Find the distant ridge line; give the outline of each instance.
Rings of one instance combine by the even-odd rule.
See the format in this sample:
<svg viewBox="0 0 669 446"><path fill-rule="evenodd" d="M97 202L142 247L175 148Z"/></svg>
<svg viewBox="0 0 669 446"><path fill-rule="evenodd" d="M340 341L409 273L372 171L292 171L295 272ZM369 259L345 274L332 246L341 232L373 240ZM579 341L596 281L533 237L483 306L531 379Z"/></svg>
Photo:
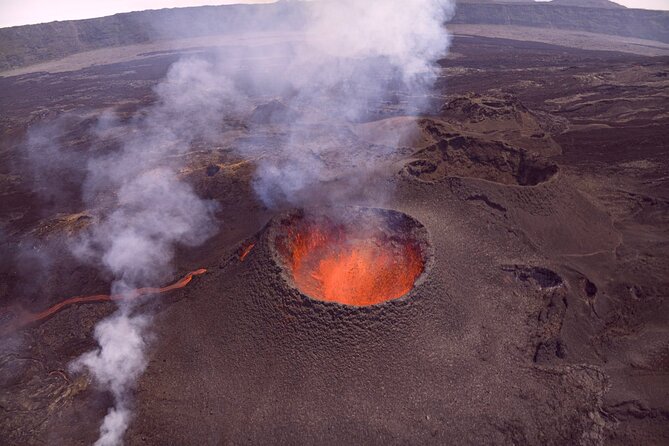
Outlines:
<svg viewBox="0 0 669 446"><path fill-rule="evenodd" d="M178 8L126 13L100 18L13 27L0 29L0 70L6 70L62 58L76 53L103 48L155 42L160 40L210 36L248 31L281 31L300 30L307 19L309 5L301 2L279 2L273 4L231 5ZM554 0L554 2L533 4L508 0L484 2L459 3L450 24L463 24L527 26L549 29L560 29L637 38L669 43L669 12L609 7L596 7L560 5L556 2L587 2L600 0Z"/></svg>

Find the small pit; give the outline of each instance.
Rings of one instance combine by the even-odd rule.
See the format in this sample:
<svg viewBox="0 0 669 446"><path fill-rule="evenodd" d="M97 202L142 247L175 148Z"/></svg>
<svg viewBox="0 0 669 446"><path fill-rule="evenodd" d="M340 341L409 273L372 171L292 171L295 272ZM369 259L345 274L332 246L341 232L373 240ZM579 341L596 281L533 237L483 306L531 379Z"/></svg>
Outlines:
<svg viewBox="0 0 669 446"><path fill-rule="evenodd" d="M425 270L427 246L427 233L423 226L414 219L400 212L376 209L356 209L338 212L316 213L295 212L282 219L275 237L275 247L281 263L296 288L305 295L313 299L353 306L368 306L401 298L409 293Z"/></svg>

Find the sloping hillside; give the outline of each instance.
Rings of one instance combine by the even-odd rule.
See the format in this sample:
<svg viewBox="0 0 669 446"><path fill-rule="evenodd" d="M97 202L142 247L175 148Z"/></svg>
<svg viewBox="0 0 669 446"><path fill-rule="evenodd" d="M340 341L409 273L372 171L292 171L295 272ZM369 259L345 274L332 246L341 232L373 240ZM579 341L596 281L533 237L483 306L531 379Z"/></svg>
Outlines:
<svg viewBox="0 0 669 446"><path fill-rule="evenodd" d="M58 22L0 29L0 71L60 58L80 52L102 48L152 42L168 39L207 36L240 32L268 30L273 31L299 29L305 21L307 4L295 2L281 2L268 5L238 5L169 9L128 13L95 19ZM455 14L450 23L524 26L581 31L669 42L669 12L642 10L610 7L608 0L556 0L552 2L535 4L516 2L477 0L458 4Z"/></svg>
<svg viewBox="0 0 669 446"><path fill-rule="evenodd" d="M669 42L669 12L619 8L568 6L554 4L466 3L459 5L456 14L450 23L461 24L481 24L525 26L582 31L652 40L663 42Z"/></svg>

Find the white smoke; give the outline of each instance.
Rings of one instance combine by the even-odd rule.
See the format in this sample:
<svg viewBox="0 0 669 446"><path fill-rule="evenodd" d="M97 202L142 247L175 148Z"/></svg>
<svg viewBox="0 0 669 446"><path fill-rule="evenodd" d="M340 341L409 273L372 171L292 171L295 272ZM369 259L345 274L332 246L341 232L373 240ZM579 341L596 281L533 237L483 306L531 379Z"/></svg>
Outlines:
<svg viewBox="0 0 669 446"><path fill-rule="evenodd" d="M436 61L446 54L451 39L443 24L453 11L451 1L441 0L339 0L311 2L303 42L282 53L272 55L287 62L273 67L271 80L259 75L252 76L259 91L289 91L282 99L290 112L280 110L274 114L288 114L289 118L278 116L288 130L288 137L274 148L281 156L264 159L259 165L256 183L256 191L268 205L288 204L302 206L315 202L322 204L338 204L352 197L366 195L380 202L388 190L374 190L368 180L380 166L379 161L391 154L397 147L376 147L371 154L347 133L347 123L373 119L372 113L390 103L395 103L394 114L420 111L437 75ZM329 183L336 183L336 187L323 189ZM339 175L340 171L347 171L346 179ZM267 67L257 67L259 72Z"/></svg>
<svg viewBox="0 0 669 446"><path fill-rule="evenodd" d="M222 130L220 122L223 113L239 113L238 104L233 101L238 95L230 93L230 86L225 79L211 79L215 70L202 60L184 60L174 65L163 82L155 90L158 98L156 104L145 110L129 124L120 124L113 113L104 114L98 121L97 135L101 142L111 140L120 143L120 149L91 159L88 163L84 192L86 200L90 205L112 200L111 212L106 213L78 241L73 248L75 254L90 263L97 264L116 278L112 285L112 294L122 294L142 285L158 283L166 278L169 272L176 245L198 246L217 231L215 214L217 204L199 198L190 186L179 179L176 171L181 165L180 156L189 150L192 142L198 138L212 139ZM72 364L73 370L88 370L99 385L111 392L115 403L103 421L97 446L119 445L131 419L131 392L136 381L146 367L146 353L150 317L135 313L135 301L121 302L117 312L97 325L94 332L99 348L83 355Z"/></svg>
<svg viewBox="0 0 669 446"><path fill-rule="evenodd" d="M444 56L450 41L449 36L444 27L444 22L452 12L452 5L449 1L437 0L368 0L363 2L358 0L319 1L314 10L314 19L307 24L307 37L309 45L318 53L338 60L380 57L387 58L392 66L397 67L406 81L415 81L426 76L435 74L435 61Z"/></svg>
<svg viewBox="0 0 669 446"><path fill-rule="evenodd" d="M172 260L174 247L177 243L188 246L198 246L214 233L215 227L213 219L214 203L200 200L189 185L180 181L174 172L164 166L139 174L120 186L117 192L117 208L91 229L76 247L76 253L93 261L99 259L105 268L118 278L115 286L123 285L127 288L162 279Z"/></svg>
<svg viewBox="0 0 669 446"><path fill-rule="evenodd" d="M120 444L124 433L131 419L131 401L128 392L146 367L145 351L146 347L146 329L150 321L145 315L129 316L128 309L124 308L113 316L100 322L95 329L95 337L101 348L83 355L72 364L73 371L79 371L85 368L93 373L98 383L110 390L115 400L115 406L111 408L104 419L96 446L111 446Z"/></svg>
<svg viewBox="0 0 669 446"><path fill-rule="evenodd" d="M155 88L156 102L128 122L121 121L113 111L101 115L96 128L93 155L86 163L83 197L92 209L105 209L73 248L74 254L114 276L112 293L123 293L138 286L161 283L169 275L176 245L198 246L217 231L216 204L199 198L177 173L194 141L216 141L225 129L226 119L250 117L247 131L272 137L271 153L258 162L255 185L259 197L270 205L304 205L314 201L341 202L353 196L375 197L385 193L370 185L369 179L395 147L377 147L373 153L361 149L359 141L351 135L349 124L370 119L370 114L382 104L392 103L394 114L419 110L437 74L435 62L446 53L450 40L443 23L452 12L451 2L444 0L342 0L310 2L302 41L291 45L249 49L249 55L230 59L223 53L217 58L188 58L175 63L162 83ZM98 348L81 356L71 365L75 370L91 372L97 383L112 394L115 404L104 419L97 444L103 446L120 444L132 418L132 389L147 365L146 353L150 336L150 317L138 312L135 302L121 302L116 313L95 326ZM266 118L253 123L252 107L279 96L281 106L268 109ZM260 150L252 143L237 145L241 156L256 156ZM279 122L280 132L271 127Z"/></svg>

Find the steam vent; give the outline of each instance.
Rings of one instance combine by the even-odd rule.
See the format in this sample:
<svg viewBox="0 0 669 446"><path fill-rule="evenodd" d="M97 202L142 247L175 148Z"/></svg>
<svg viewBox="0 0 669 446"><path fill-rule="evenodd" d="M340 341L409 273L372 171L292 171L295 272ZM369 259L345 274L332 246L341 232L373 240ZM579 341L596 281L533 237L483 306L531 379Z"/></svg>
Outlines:
<svg viewBox="0 0 669 446"><path fill-rule="evenodd" d="M669 444L669 12L624 7L621 0L404 0L238 1L233 6L173 7L197 2L155 0L172 8L73 21L27 2L4 2L0 37L0 446L306 445L419 446L613 446ZM10 27L8 20L28 20L35 25ZM669 0L627 0L631 3L669 4ZM101 0L85 12L108 11Z"/></svg>
<svg viewBox="0 0 669 446"><path fill-rule="evenodd" d="M403 297L411 291L416 281L425 271L427 239L425 230L421 224L407 215L394 211L375 209L350 209L340 214L309 214L302 211L292 213L279 219L273 228L275 253L289 280L300 292L313 299L355 306L368 306Z"/></svg>

